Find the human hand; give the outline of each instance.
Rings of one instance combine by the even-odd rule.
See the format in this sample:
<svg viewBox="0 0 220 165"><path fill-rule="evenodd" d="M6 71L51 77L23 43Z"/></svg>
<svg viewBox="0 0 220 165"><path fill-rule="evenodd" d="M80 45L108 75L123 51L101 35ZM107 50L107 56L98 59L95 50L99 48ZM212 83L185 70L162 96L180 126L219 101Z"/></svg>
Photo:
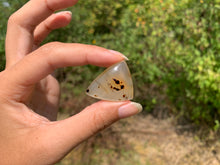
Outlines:
<svg viewBox="0 0 220 165"><path fill-rule="evenodd" d="M60 92L58 83L54 77L50 75L56 68L68 66L74 66L90 64L100 66L109 66L124 59L123 55L100 47L80 44L61 43L55 42L46 44L40 47L38 46L44 38L54 29L65 26L71 21L71 14L68 12L61 12L57 14L52 14L57 10L71 6L75 4L78 0L31 0L9 18L6 40L6 69L0 73L0 164L9 165L7 164L38 165L51 164L55 163L61 159L72 149L81 142L119 119L131 116L141 111L141 105L130 101L120 102L116 102L100 101L86 108L78 114L62 121L55 121L57 113Z"/></svg>

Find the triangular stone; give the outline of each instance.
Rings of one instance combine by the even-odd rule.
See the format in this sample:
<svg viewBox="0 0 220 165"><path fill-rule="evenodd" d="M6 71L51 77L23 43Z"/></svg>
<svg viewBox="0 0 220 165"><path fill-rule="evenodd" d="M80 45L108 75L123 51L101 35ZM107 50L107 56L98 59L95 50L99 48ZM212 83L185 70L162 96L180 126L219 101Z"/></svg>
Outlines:
<svg viewBox="0 0 220 165"><path fill-rule="evenodd" d="M123 61L113 65L108 68L95 79L87 89L86 93L90 96L99 99L103 100L118 101L129 100L133 99L133 84L130 72L128 67L125 61Z"/></svg>

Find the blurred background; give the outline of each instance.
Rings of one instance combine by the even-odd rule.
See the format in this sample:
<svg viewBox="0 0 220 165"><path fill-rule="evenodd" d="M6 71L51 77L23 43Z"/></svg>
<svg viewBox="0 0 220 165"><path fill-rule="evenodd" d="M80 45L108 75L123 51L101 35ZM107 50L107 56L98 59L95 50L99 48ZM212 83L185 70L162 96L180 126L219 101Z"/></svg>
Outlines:
<svg viewBox="0 0 220 165"><path fill-rule="evenodd" d="M52 32L44 43L52 41L73 42L96 45L122 52L129 58L128 64L131 71L135 89L135 96L134 101L139 102L143 105L143 113L134 117L121 121L80 145L57 165L135 165L197 165L203 165L220 164L219 134L220 124L220 0L119 0L115 1L101 0L91 0L87 1L80 1L73 7L67 9L73 12L72 22L66 27ZM65 118L75 114L97 100L88 97L84 94L87 87L97 75L105 69L89 65L80 67L70 67L57 70L56 75L61 85L62 92L59 119ZM8 17L28 0L0 0L0 69L4 70L5 62L4 42Z"/></svg>

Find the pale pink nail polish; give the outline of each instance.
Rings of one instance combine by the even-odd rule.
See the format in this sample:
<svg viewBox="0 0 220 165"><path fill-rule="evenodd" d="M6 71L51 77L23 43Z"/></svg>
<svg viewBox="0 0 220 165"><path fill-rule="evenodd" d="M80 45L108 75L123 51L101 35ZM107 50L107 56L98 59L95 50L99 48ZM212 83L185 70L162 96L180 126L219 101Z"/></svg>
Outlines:
<svg viewBox="0 0 220 165"><path fill-rule="evenodd" d="M119 106L118 112L119 118L124 118L129 117L141 112L143 108L142 108L141 104L133 102L130 102L130 103L123 105L120 107Z"/></svg>

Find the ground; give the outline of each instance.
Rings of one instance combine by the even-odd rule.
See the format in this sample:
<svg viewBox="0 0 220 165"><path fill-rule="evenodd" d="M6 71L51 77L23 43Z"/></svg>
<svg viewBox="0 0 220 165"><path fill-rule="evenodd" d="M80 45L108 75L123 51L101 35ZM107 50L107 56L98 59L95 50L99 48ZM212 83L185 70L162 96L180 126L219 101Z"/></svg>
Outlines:
<svg viewBox="0 0 220 165"><path fill-rule="evenodd" d="M216 140L216 136L209 132L204 139L200 137L201 133L195 131L193 124L187 124L181 125L176 122L176 119L171 116L164 119L159 119L154 117L150 114L143 113L127 119L124 119L116 123L102 132L91 138L77 147L60 162L56 165L132 165L220 165L220 142ZM71 109L81 109L85 102L89 104L95 101L86 97L79 101L74 99L64 102L62 106L71 114L77 113L77 110L72 111ZM58 118L60 119L68 117L68 113L61 113ZM78 104L75 104L76 100Z"/></svg>

